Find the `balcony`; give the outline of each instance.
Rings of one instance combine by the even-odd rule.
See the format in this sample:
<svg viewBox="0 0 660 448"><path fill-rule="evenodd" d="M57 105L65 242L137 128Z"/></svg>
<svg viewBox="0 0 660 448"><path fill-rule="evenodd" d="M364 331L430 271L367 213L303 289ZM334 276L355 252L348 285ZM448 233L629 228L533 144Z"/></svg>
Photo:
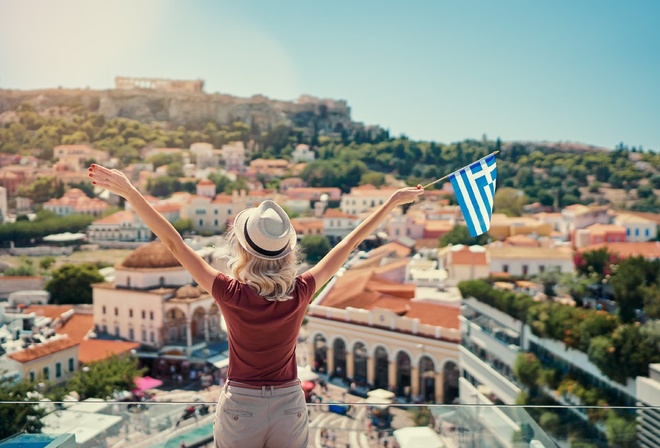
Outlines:
<svg viewBox="0 0 660 448"><path fill-rule="evenodd" d="M336 388L320 403L308 403L307 416L310 423L310 447L332 446L358 448L384 447L383 441L388 440L388 447L489 447L501 448L570 446L582 442L594 447L629 446L631 440L641 447L660 446L660 421L645 417L650 408L634 407L607 411L618 413L629 425L615 435L618 441L628 440L629 444L618 444L590 430L588 423L575 418L568 406L530 407L484 404L487 400L477 391L460 404L450 405L397 404L368 402L362 398L348 394ZM41 432L16 434L0 442L0 448L32 447L36 448L115 447L155 448L174 447L201 447L212 446L214 414L219 387L215 386L209 391L185 391L171 392L171 402L158 395L143 402L124 402L92 400L77 403L63 402L34 403L44 414L31 429ZM26 403L0 402L0 408L20 407ZM11 429L5 420L0 422L0 434L6 434Z"/></svg>

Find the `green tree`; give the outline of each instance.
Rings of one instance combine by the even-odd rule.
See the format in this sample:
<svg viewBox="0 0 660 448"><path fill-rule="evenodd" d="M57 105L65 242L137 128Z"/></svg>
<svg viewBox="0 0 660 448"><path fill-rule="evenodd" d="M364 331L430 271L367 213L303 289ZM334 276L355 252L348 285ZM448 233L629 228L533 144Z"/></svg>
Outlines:
<svg viewBox="0 0 660 448"><path fill-rule="evenodd" d="M193 224L192 219L180 219L172 223L172 224L179 233L190 232L193 228Z"/></svg>
<svg viewBox="0 0 660 448"><path fill-rule="evenodd" d="M23 402L30 399L28 394L34 391L34 384L24 379L16 384L12 379L0 377L0 441L15 434L23 432L34 433L39 433L43 425L40 420L44 415L44 410L32 403Z"/></svg>
<svg viewBox="0 0 660 448"><path fill-rule="evenodd" d="M614 410L611 410L605 423L607 438L610 445L611 446L619 448L632 448L637 447L637 422L633 416L627 418L617 415Z"/></svg>
<svg viewBox="0 0 660 448"><path fill-rule="evenodd" d="M619 306L619 315L623 322L630 322L635 320L635 309L641 309L644 304L644 292L643 288L646 284L646 260L641 257L630 257L623 260L619 263L616 272L611 282L614 293L614 298Z"/></svg>
<svg viewBox="0 0 660 448"><path fill-rule="evenodd" d="M42 203L56 197L56 190L57 184L54 177L44 176L46 177L39 177L26 187L19 189L19 194L28 198L38 203Z"/></svg>
<svg viewBox="0 0 660 448"><path fill-rule="evenodd" d="M46 256L39 261L39 265L42 270L46 270L50 269L50 268L56 260L54 257L50 256Z"/></svg>
<svg viewBox="0 0 660 448"><path fill-rule="evenodd" d="M328 238L323 235L308 235L303 237L300 243L303 251L305 254L307 261L312 263L320 261L330 250L331 248Z"/></svg>
<svg viewBox="0 0 660 448"><path fill-rule="evenodd" d="M52 276L45 286L45 288L50 294L50 303L55 304L92 304L92 293L91 284L103 282L104 278L99 272L97 267L91 264L75 265L71 264L67 264L53 271Z"/></svg>
<svg viewBox="0 0 660 448"><path fill-rule="evenodd" d="M503 213L509 216L521 216L523 211L523 206L527 203L527 199L522 191L511 188L505 188L501 188L496 191L494 199L494 206L493 211L497 213Z"/></svg>
<svg viewBox="0 0 660 448"><path fill-rule="evenodd" d="M487 244L489 239L487 234L483 234L476 237L471 237L468 228L465 226L461 226L457 225L439 239L439 247L444 247L453 244L453 245L462 244L470 246L473 245L483 245Z"/></svg>
<svg viewBox="0 0 660 448"><path fill-rule="evenodd" d="M369 171L362 174L360 181L360 185L366 185L368 184L373 185L378 188L385 184L385 175L382 173L373 171Z"/></svg>
<svg viewBox="0 0 660 448"><path fill-rule="evenodd" d="M88 365L88 371L80 370L76 372L66 385L68 391L76 391L80 394L82 398L94 398L107 399L112 397L115 391L127 390L131 390L135 388L134 379L143 375L146 370L145 368L140 369L138 365L138 361L136 357L128 355L114 355L108 358Z"/></svg>

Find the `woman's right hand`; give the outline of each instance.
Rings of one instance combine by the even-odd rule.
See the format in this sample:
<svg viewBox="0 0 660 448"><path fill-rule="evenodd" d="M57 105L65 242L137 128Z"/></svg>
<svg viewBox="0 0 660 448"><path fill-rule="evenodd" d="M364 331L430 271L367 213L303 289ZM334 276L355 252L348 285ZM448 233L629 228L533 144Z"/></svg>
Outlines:
<svg viewBox="0 0 660 448"><path fill-rule="evenodd" d="M106 189L113 193L125 198L127 198L130 193L136 190L127 177L120 171L116 169L111 169L95 164L89 166L88 172L93 184Z"/></svg>
<svg viewBox="0 0 660 448"><path fill-rule="evenodd" d="M424 188L407 187L398 190L390 197L388 201L395 206L396 206L413 202L416 198L424 193Z"/></svg>

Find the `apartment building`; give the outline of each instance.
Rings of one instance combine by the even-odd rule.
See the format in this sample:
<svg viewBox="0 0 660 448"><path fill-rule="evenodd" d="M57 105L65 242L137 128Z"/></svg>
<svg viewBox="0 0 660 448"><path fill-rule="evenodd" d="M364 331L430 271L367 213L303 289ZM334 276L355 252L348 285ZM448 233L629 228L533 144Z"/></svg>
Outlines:
<svg viewBox="0 0 660 448"><path fill-rule="evenodd" d="M357 215L379 206L383 204L396 190L395 188L383 188L379 189L371 185L363 185L365 186L353 187L349 193L342 196L341 201L340 208L342 212L353 215Z"/></svg>
<svg viewBox="0 0 660 448"><path fill-rule="evenodd" d="M451 403L458 393L458 370L457 353L459 337L458 320L459 309L456 304L438 299L430 290L435 288L418 288L415 284L402 283L408 274L409 258L388 259L382 254L362 260L351 260L352 267L336 276L310 306L308 317L310 352L314 354L314 364L318 370L334 373L360 384L378 388L392 388L396 394L425 402L438 403Z"/></svg>
<svg viewBox="0 0 660 448"><path fill-rule="evenodd" d="M572 249L563 247L554 248L546 247L520 247L498 244L491 244L486 247L490 258L489 263L490 273L505 273L515 276L533 276L548 272L569 273L573 272L574 267Z"/></svg>
<svg viewBox="0 0 660 448"><path fill-rule="evenodd" d="M71 188L65 192L61 198L52 198L43 204L43 208L56 214L62 216L66 216L72 214L87 214L99 217L109 208L109 204L102 200L97 198L90 198L81 190L77 188Z"/></svg>
<svg viewBox="0 0 660 448"><path fill-rule="evenodd" d="M614 221L613 221L615 225L624 227L626 236L625 241L632 242L639 242L652 241L657 238L658 224L656 221L632 214L620 213L615 216Z"/></svg>

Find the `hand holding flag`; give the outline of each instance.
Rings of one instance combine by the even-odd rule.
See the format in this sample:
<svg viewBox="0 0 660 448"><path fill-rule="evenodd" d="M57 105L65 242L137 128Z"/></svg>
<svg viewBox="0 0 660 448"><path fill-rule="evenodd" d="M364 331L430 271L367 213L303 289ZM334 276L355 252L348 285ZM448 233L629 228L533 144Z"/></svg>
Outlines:
<svg viewBox="0 0 660 448"><path fill-rule="evenodd" d="M428 184L424 188L448 178L450 180L468 228L471 237L476 237L488 231L490 227L497 176L497 171L495 155L497 151L481 159L442 178Z"/></svg>

